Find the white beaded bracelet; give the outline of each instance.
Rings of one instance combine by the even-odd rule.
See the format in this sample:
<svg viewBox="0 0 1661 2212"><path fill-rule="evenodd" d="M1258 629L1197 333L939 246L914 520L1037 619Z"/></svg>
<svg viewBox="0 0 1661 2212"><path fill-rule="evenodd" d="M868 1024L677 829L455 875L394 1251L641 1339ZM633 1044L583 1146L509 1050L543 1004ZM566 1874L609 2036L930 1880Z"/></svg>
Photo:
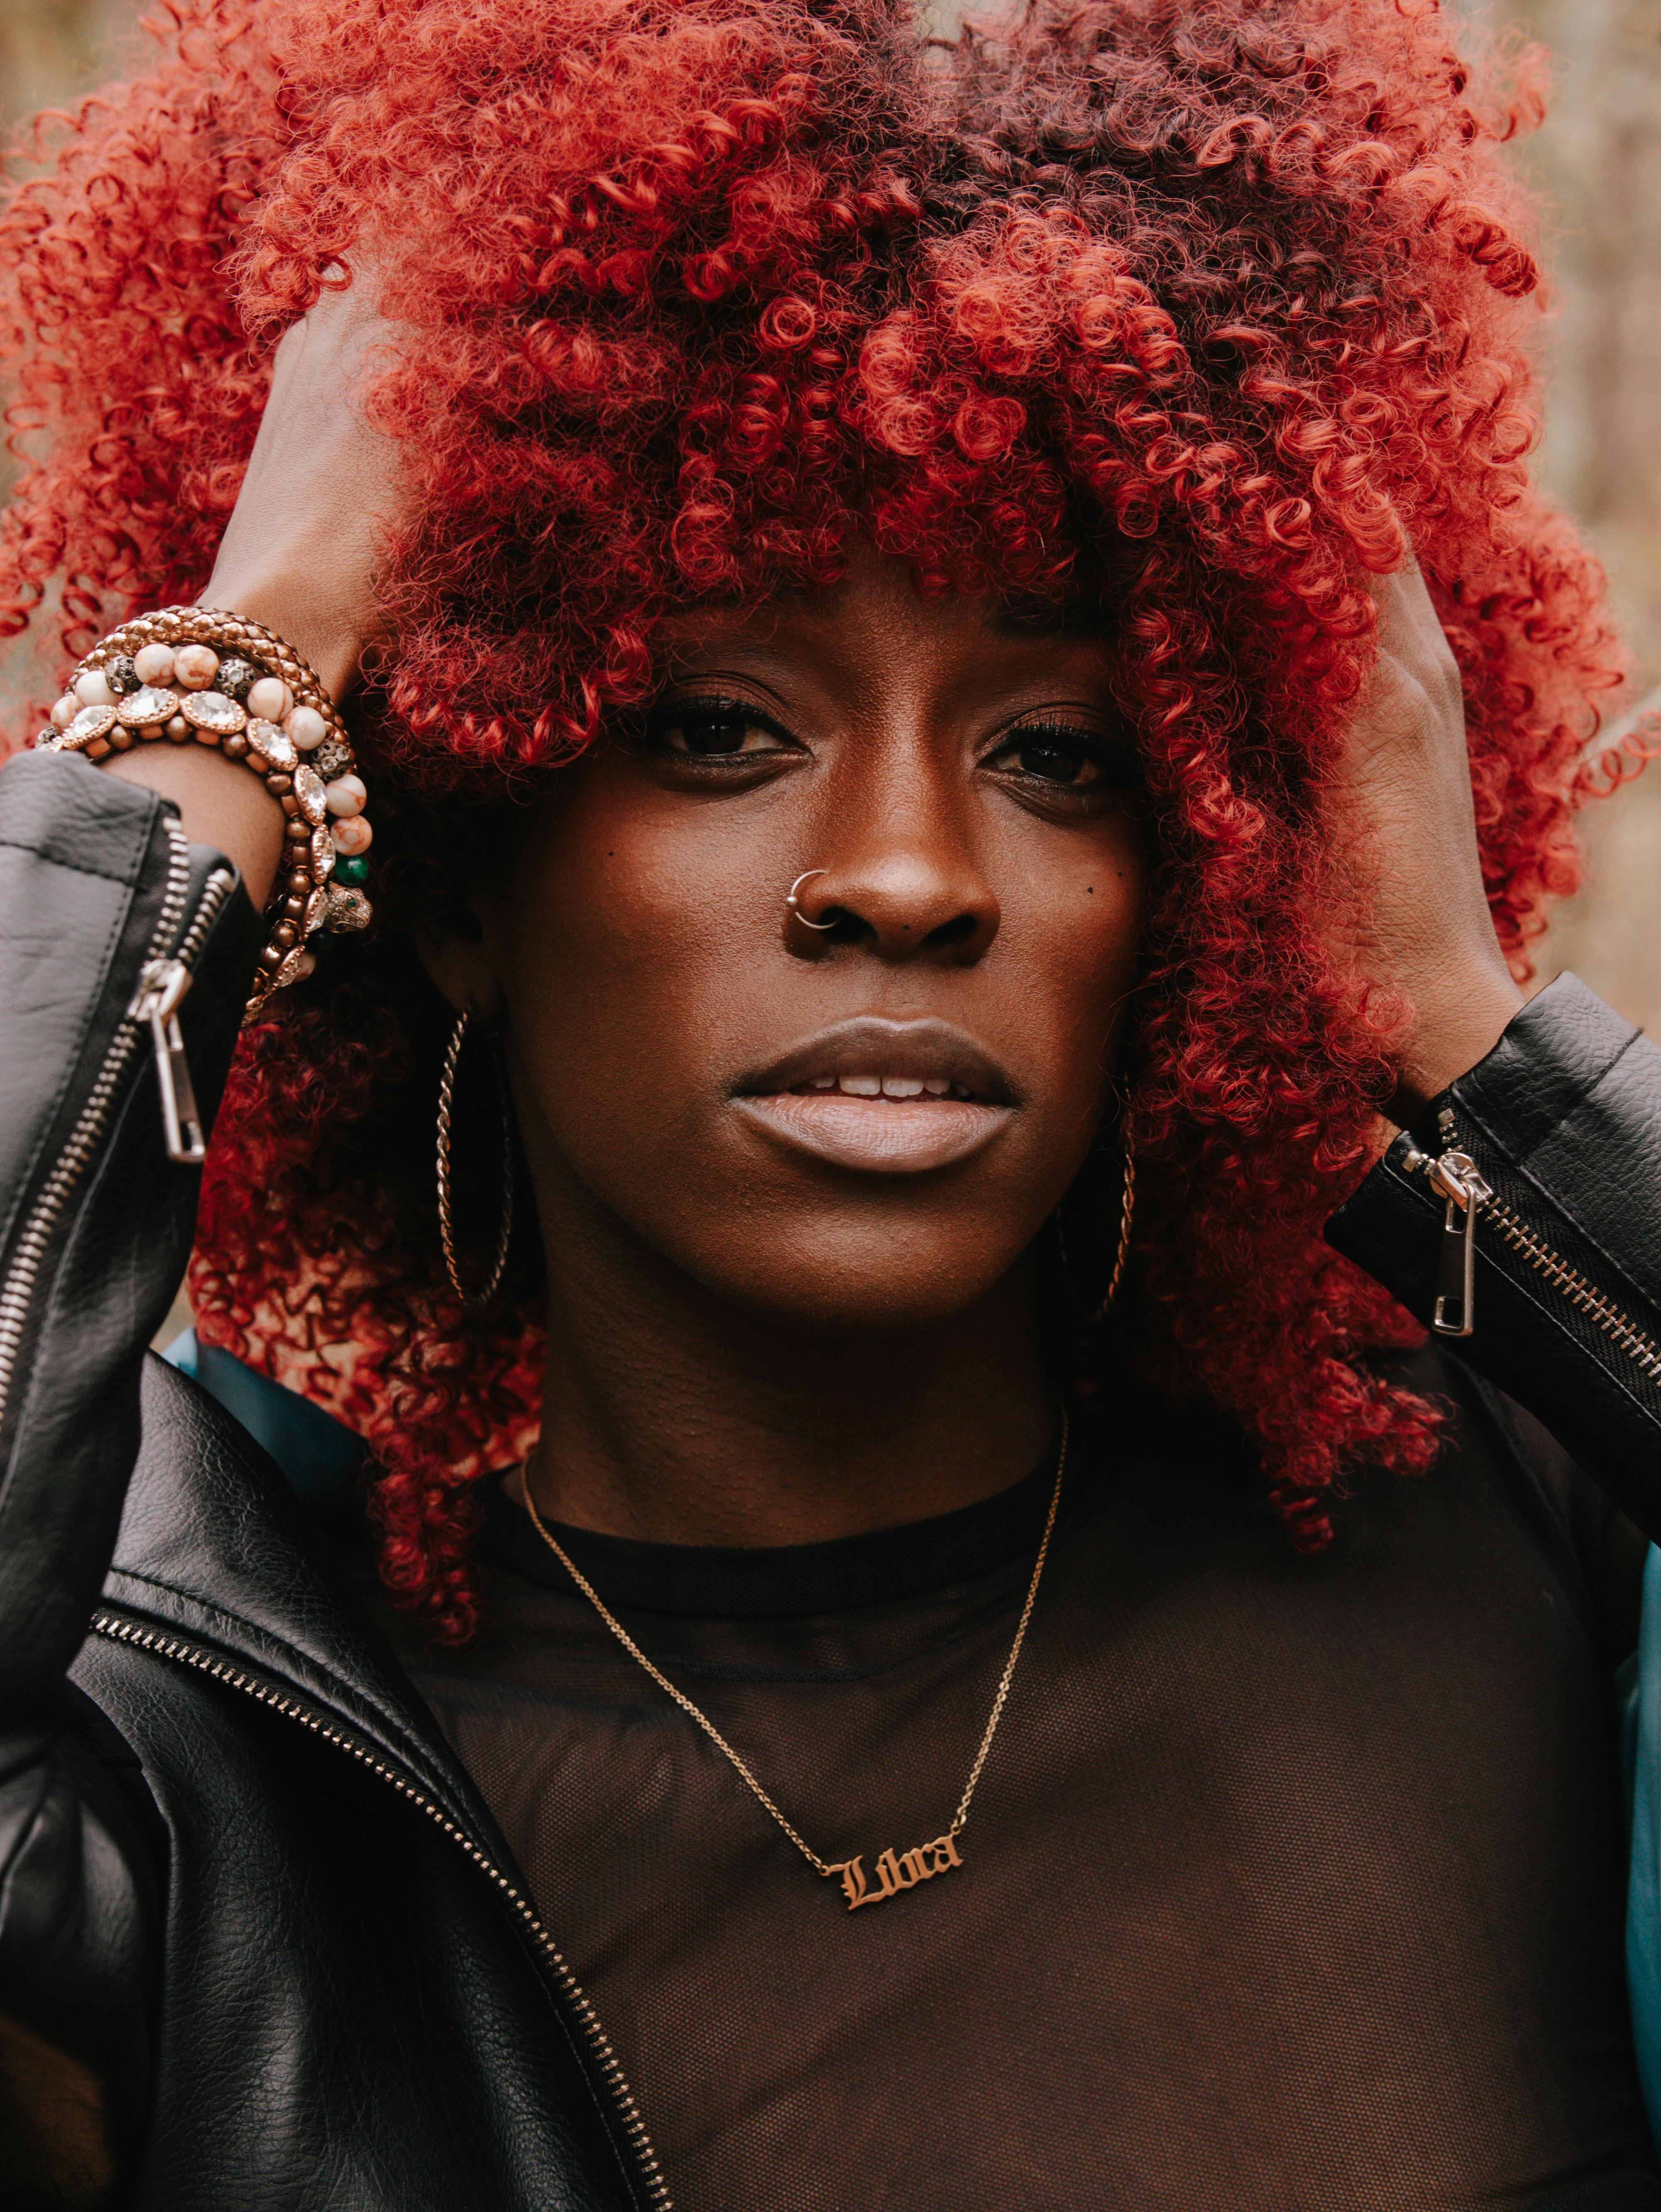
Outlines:
<svg viewBox="0 0 1661 2212"><path fill-rule="evenodd" d="M307 665L277 635L245 617L193 605L149 613L110 633L78 664L36 747L78 751L94 763L146 741L198 742L258 773L288 817L284 857L267 911L268 933L246 1011L252 1019L271 993L312 973L316 961L306 941L321 930L348 931L365 927L373 914L363 889L373 831L363 811L368 796L338 711Z"/></svg>

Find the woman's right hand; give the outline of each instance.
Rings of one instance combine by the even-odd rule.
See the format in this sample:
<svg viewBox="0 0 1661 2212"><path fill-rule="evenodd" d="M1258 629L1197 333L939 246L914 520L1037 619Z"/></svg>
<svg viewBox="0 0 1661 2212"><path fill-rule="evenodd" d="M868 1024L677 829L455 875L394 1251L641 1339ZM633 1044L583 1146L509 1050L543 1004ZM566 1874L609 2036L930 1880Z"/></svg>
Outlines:
<svg viewBox="0 0 1661 2212"><path fill-rule="evenodd" d="M378 618L375 581L382 545L404 503L394 445L365 422L356 398L391 331L362 282L327 291L277 344L270 396L241 489L199 604L259 620L295 648L337 699L348 689ZM187 836L225 852L239 868L257 908L268 898L282 850L283 817L252 776L214 750L146 744L110 761L108 770L176 801Z"/></svg>

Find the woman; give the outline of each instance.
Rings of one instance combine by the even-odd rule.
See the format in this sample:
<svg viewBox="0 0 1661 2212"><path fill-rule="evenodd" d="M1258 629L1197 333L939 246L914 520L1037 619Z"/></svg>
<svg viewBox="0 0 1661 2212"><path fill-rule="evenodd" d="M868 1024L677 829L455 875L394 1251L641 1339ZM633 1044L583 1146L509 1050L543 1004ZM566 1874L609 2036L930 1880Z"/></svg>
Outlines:
<svg viewBox="0 0 1661 2212"><path fill-rule="evenodd" d="M1438 20L1373 4L1086 9L934 49L884 8L267 5L186 11L149 75L84 111L9 218L21 398L42 440L6 540L19 616L58 577L77 672L35 751L0 779L8 1104L0 1349L0 1680L5 1702L0 2011L11 2191L51 2204L701 2207L1657 2205L1622 1957L1625 1843L1610 1669L1634 1650L1644 1529L1661 1528L1653 1051L1569 978L1522 1007L1527 939L1574 871L1568 826L1611 657L1593 567L1528 489L1524 219L1494 149L1532 97L1477 98ZM144 1357L195 1230L196 1383Z"/></svg>

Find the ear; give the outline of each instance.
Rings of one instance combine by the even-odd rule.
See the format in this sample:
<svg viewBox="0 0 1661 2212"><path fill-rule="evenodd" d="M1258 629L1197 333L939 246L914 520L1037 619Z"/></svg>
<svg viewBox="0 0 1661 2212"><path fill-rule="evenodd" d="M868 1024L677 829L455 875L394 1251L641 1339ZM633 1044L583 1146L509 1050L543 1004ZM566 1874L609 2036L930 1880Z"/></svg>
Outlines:
<svg viewBox="0 0 1661 2212"><path fill-rule="evenodd" d="M470 915L466 919L471 927L441 937L419 937L417 941L419 955L433 983L459 1014L465 1010L488 1024L499 1018L502 996L500 978L482 933Z"/></svg>

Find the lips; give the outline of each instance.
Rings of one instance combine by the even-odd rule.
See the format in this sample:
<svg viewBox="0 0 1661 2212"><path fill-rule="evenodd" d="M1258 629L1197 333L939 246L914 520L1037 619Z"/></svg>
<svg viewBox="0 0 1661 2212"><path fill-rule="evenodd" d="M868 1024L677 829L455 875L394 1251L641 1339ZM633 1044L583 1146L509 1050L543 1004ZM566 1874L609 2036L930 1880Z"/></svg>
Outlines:
<svg viewBox="0 0 1661 2212"><path fill-rule="evenodd" d="M865 1015L806 1038L770 1065L745 1073L734 1087L733 1106L743 1121L770 1142L854 1171L895 1175L923 1172L964 1160L994 1140L1014 1117L1015 1085L979 1042L953 1024L932 1018L908 1021Z"/></svg>
<svg viewBox="0 0 1661 2212"><path fill-rule="evenodd" d="M837 1088L845 1096L875 1097L879 1091L903 1101L918 1097L951 1094L995 1107L1016 1103L1015 1085L988 1050L971 1034L936 1017L906 1019L867 1015L843 1021L799 1042L776 1060L742 1075L733 1088L739 1095L751 1097ZM918 1091L887 1089L916 1083Z"/></svg>

